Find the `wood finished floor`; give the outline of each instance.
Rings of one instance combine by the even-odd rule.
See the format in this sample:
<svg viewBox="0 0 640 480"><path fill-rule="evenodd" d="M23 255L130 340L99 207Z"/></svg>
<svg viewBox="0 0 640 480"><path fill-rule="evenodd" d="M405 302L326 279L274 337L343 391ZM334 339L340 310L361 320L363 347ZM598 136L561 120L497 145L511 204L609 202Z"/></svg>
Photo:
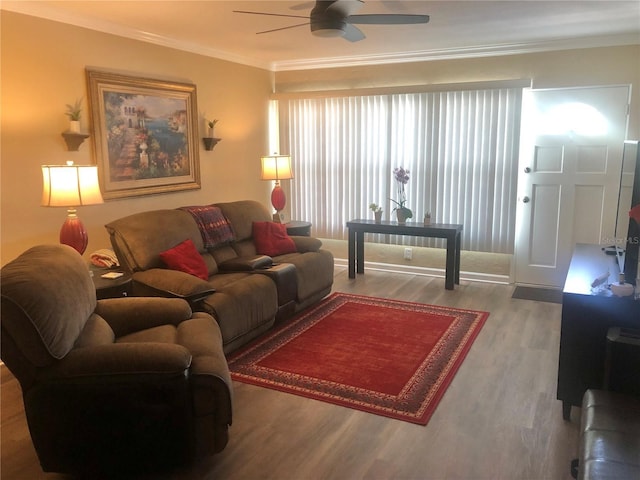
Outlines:
<svg viewBox="0 0 640 480"><path fill-rule="evenodd" d="M235 383L234 422L230 430L230 441L224 452L181 471L149 475L145 479L199 480L204 479L496 479L569 480L569 461L576 456L578 433L579 409L573 408L571 423L562 421L561 402L555 399L561 305L510 298L514 286L463 281L454 291L445 291L444 279L370 271L354 280L348 279L346 269L336 268L334 291L488 311L490 316L427 426L420 426L245 384ZM6 480L68 479L64 475L42 473L26 427L19 388L14 378L2 367L1 402L1 479Z"/></svg>

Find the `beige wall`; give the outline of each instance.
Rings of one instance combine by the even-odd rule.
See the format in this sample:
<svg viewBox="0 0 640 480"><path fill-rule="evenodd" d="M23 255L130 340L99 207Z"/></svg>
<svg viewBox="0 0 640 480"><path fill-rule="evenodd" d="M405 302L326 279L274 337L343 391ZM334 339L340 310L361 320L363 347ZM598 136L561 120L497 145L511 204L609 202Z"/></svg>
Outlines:
<svg viewBox="0 0 640 480"><path fill-rule="evenodd" d="M67 152L61 133L69 127L64 106L84 96L82 130L89 130L85 78L85 67L109 70L130 75L180 81L196 84L199 114L220 119L215 134L223 139L211 152L205 151L200 141L201 190L108 201L101 205L82 207L77 210L88 231L89 243L85 257L93 250L110 246L103 224L127 214L151 209L243 199L254 199L269 205L270 184L259 180L259 159L268 149L267 120L269 96L272 88L272 74L268 71L23 15L1 10L1 247L1 263L5 264L27 248L40 243L57 243L59 230L66 216L64 208L45 208L40 206L42 180L40 164L63 164L67 159L82 164L94 163L90 139L84 142L78 152Z"/></svg>
<svg viewBox="0 0 640 480"><path fill-rule="evenodd" d="M380 87L418 85L431 85L521 79L531 79L533 88L549 88L622 84L632 84L632 113L628 138L640 138L640 45L619 47L584 49L539 53L498 56L489 58L480 58L428 61L411 63L277 72L275 76L275 85L277 93L285 93L320 90L362 89Z"/></svg>

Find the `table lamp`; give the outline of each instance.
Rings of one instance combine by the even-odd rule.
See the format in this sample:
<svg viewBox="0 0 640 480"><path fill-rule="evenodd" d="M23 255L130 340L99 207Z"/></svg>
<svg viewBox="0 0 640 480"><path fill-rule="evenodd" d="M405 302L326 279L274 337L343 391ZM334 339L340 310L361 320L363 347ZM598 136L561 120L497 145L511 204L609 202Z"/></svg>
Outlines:
<svg viewBox="0 0 640 480"><path fill-rule="evenodd" d="M275 180L275 185L271 194L271 202L276 212L273 218L280 222L280 213L284 208L286 204L286 196L280 185L280 180L287 180L293 178L291 167L291 157L288 155L282 155L275 154L261 157L261 180Z"/></svg>
<svg viewBox="0 0 640 480"><path fill-rule="evenodd" d="M103 203L103 199L99 188L97 166L83 165L73 165L73 161L68 161L66 165L42 165L43 183L42 206L55 207L68 207L68 215L60 231L60 243L71 246L81 254L83 254L88 244L88 236L83 224L77 216L75 207Z"/></svg>

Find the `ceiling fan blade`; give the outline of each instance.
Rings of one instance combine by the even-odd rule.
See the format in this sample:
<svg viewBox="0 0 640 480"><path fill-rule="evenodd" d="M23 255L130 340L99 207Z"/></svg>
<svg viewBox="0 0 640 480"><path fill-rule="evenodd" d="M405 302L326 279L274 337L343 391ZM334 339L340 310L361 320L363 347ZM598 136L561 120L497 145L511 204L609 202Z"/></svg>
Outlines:
<svg viewBox="0 0 640 480"><path fill-rule="evenodd" d="M269 33L296 28L302 26L310 25L310 22L305 22L307 23L303 23L274 29L264 31L256 32L256 34L262 34Z"/></svg>
<svg viewBox="0 0 640 480"><path fill-rule="evenodd" d="M271 16L281 17L294 18L298 18L309 19L309 17L307 16L293 15L279 14L260 12L249 11L233 10L233 13L250 14L256 15Z"/></svg>
<svg viewBox="0 0 640 480"><path fill-rule="evenodd" d="M347 22L355 24L389 25L418 24L425 24L429 22L429 15L397 14L365 14L363 15L351 15L346 18Z"/></svg>
<svg viewBox="0 0 640 480"><path fill-rule="evenodd" d="M351 24L347 24L344 30L343 38L351 42L356 42L362 40L366 38L363 32L358 28Z"/></svg>

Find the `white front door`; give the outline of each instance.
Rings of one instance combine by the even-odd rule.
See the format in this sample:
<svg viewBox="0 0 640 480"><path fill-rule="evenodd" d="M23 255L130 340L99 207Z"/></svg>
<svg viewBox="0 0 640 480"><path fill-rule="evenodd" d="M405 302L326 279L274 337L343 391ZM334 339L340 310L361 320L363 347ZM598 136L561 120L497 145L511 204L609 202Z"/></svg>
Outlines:
<svg viewBox="0 0 640 480"><path fill-rule="evenodd" d="M515 257L515 282L519 284L559 287L563 287L574 244L579 243L601 244L614 237L623 148L626 132L630 90L628 86L535 90L526 90L523 99L523 115L519 170Z"/></svg>

